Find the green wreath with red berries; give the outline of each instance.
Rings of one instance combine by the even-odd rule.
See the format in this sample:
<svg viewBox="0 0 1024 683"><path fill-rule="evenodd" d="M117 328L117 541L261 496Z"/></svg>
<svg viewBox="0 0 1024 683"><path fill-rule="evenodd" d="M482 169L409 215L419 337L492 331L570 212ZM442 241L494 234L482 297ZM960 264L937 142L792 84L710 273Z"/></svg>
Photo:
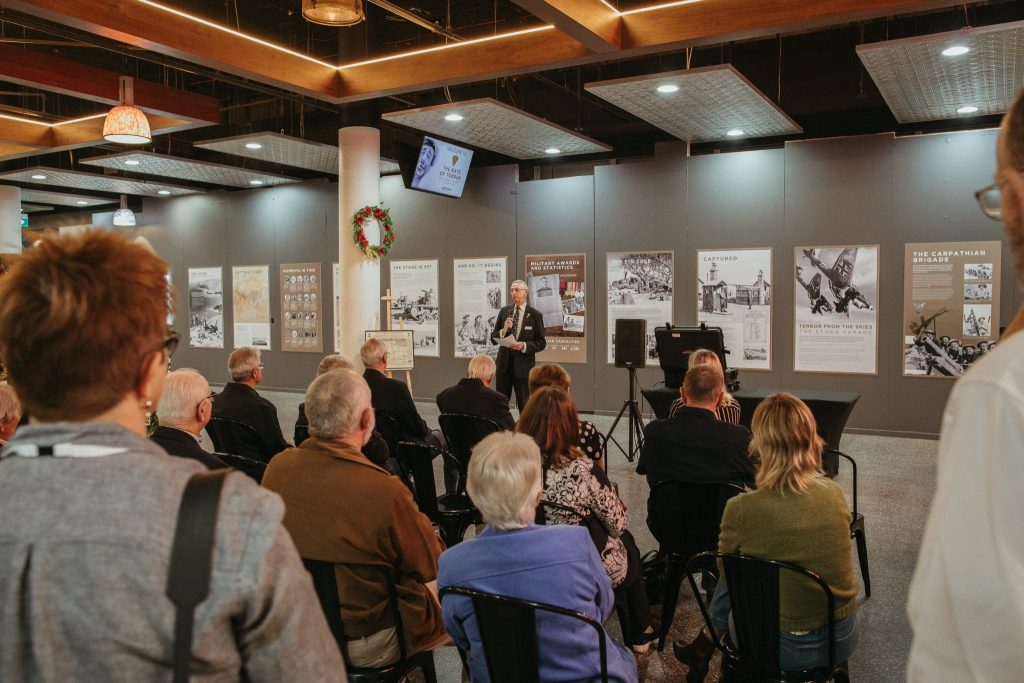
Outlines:
<svg viewBox="0 0 1024 683"><path fill-rule="evenodd" d="M377 260L385 256L389 251L395 239L394 225L389 210L379 206L372 206L368 205L356 211L352 216L353 243L369 258ZM383 237L380 245L370 245L363 229L370 220L376 220L381 225Z"/></svg>

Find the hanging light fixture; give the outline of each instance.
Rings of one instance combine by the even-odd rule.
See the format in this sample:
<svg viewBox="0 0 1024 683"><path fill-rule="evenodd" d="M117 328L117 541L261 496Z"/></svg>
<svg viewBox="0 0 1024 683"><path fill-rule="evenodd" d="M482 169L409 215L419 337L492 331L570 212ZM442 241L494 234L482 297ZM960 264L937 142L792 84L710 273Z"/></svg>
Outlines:
<svg viewBox="0 0 1024 683"><path fill-rule="evenodd" d="M117 227L133 227L137 224L135 215L131 209L127 208L125 195L120 195L120 207L114 213L112 221L113 225Z"/></svg>
<svg viewBox="0 0 1024 683"><path fill-rule="evenodd" d="M133 78L122 76L119 80L119 96L121 104L114 107L109 111L105 119L103 129L103 136L106 141L124 144L145 144L151 142L152 136L148 120L143 112L133 105Z"/></svg>
<svg viewBox="0 0 1024 683"><path fill-rule="evenodd" d="M362 22L365 18L362 0L302 0L302 15L307 21L318 24L330 26L351 26Z"/></svg>

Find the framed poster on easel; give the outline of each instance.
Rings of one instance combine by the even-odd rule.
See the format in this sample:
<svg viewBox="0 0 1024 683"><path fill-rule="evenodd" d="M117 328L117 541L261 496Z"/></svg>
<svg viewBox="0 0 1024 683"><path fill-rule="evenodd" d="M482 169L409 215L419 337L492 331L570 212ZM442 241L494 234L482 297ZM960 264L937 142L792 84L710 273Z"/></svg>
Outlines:
<svg viewBox="0 0 1024 683"><path fill-rule="evenodd" d="M385 345L388 355L387 371L409 371L414 369L414 343L412 330L366 330L364 340L377 339Z"/></svg>

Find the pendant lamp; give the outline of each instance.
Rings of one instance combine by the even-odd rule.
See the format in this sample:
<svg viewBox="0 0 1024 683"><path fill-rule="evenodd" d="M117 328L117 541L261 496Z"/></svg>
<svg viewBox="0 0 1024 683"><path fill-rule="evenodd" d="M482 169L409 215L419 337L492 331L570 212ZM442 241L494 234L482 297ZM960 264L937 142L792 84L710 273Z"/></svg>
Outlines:
<svg viewBox="0 0 1024 683"><path fill-rule="evenodd" d="M305 19L313 23L330 26L351 26L362 22L365 18L362 1L358 0L302 0L302 14Z"/></svg>
<svg viewBox="0 0 1024 683"><path fill-rule="evenodd" d="M126 195L120 195L120 207L114 213L112 221L113 225L117 227L133 227L137 224L135 215L131 209L126 207Z"/></svg>
<svg viewBox="0 0 1024 683"><path fill-rule="evenodd" d="M145 144L151 142L152 136L148 120L143 112L133 105L133 78L122 76L119 80L119 96L121 104L112 108L108 113L104 122L103 131L103 136L106 141L124 144Z"/></svg>

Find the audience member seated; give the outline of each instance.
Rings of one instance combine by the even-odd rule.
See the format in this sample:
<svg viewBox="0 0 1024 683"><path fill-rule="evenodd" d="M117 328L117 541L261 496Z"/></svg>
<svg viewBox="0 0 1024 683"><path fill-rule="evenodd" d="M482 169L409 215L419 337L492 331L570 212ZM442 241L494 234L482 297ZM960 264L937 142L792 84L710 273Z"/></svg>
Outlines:
<svg viewBox="0 0 1024 683"><path fill-rule="evenodd" d="M662 481L677 481L695 483L730 483L753 486L755 475L754 461L750 454L750 431L745 427L720 420L716 416L716 410L723 404L725 393L724 378L720 369L710 365L699 365L687 370L681 392L685 404L672 417L651 422L645 430L645 438L636 472L646 475L651 486Z"/></svg>
<svg viewBox="0 0 1024 683"><path fill-rule="evenodd" d="M13 388L9 385L5 383L0 383L0 446L3 446L12 436L19 425L21 418L21 405Z"/></svg>
<svg viewBox="0 0 1024 683"><path fill-rule="evenodd" d="M360 451L374 429L374 416L368 384L352 371L336 370L317 377L306 392L306 407L311 437L295 448L290 448L270 461L261 485L281 495L285 502L284 522L302 558L334 562L350 663L357 666L380 667L397 661L400 654L389 598L388 577L393 573L408 654L432 649L447 641L436 596L437 560L443 548L426 517L417 510L411 494L401 481L369 461Z"/></svg>
<svg viewBox="0 0 1024 683"><path fill-rule="evenodd" d="M541 456L537 445L527 435L502 432L488 436L474 448L468 471L467 491L488 524L480 534L445 551L440 558L438 587L457 586L565 607L584 613L602 624L610 616L614 602L610 580L585 528L574 526L536 526L533 521L542 493ZM600 663L597 634L585 623L538 611L537 624L541 681L563 680L592 681L598 678ZM443 600L444 625L465 655L472 681L490 680L471 599L453 594ZM608 638L607 659L610 682L629 683L639 680L635 661L623 645Z"/></svg>
<svg viewBox="0 0 1024 683"><path fill-rule="evenodd" d="M504 429L514 430L515 422L510 412L508 397L491 388L495 373L495 362L490 356L481 354L471 359L468 366L467 377L460 380L457 384L442 391L436 398L437 405L442 413L456 413L474 415L492 420Z"/></svg>
<svg viewBox="0 0 1024 683"><path fill-rule="evenodd" d="M375 429L366 445L360 451L372 462L396 474L394 460L389 460L390 456L387 444L379 432ZM354 370L354 365L349 359L340 354L331 354L322 359L317 370L317 377L327 372L337 370ZM298 446L309 437L309 429L308 420L305 413L305 402L299 404L297 419L294 428L294 444Z"/></svg>
<svg viewBox="0 0 1024 683"><path fill-rule="evenodd" d="M202 449L200 433L210 420L213 394L207 381L200 373L191 369L179 369L167 374L156 413L160 424L150 438L171 455L196 459L212 470L227 467L221 459Z"/></svg>
<svg viewBox="0 0 1024 683"><path fill-rule="evenodd" d="M736 425L740 424L741 414L741 408L739 402L730 394L726 391L722 403L716 411L718 419ZM688 361L688 369L701 365L709 365L717 368L724 373L720 358L715 352L705 349L697 349L690 354ZM685 405L685 400L681 396L670 405L669 417L674 416L678 409Z"/></svg>
<svg viewBox="0 0 1024 683"><path fill-rule="evenodd" d="M722 520L718 551L795 563L817 574L828 584L835 597L836 662L846 662L857 644L856 599L858 584L852 568L850 526L851 515L840 486L823 476L821 458L823 444L810 409L796 397L785 392L773 394L759 404L752 419L753 439L751 445L762 458L757 475L757 490L736 496L727 503ZM819 588L803 577L782 575L780 579L780 665L783 670L801 670L828 665L827 615ZM676 655L682 662L706 668L706 658L713 646L703 631L695 642L685 647L675 644ZM713 623L721 632L729 626L730 603L726 583L720 580L710 607Z"/></svg>
<svg viewBox="0 0 1024 683"><path fill-rule="evenodd" d="M400 440L421 441L440 447L444 445L439 432L430 429L419 414L409 390L404 382L386 376L388 356L386 348L380 340L371 338L364 343L360 350L360 357L365 369L363 375L371 391L373 409L388 414L396 420L401 430Z"/></svg>
<svg viewBox="0 0 1024 683"><path fill-rule="evenodd" d="M570 375L558 364L544 364L531 369L529 376L529 390L531 394L542 387L551 386L561 389L571 396L570 390L571 380ZM594 424L588 421L579 420L579 448L585 455L596 463L601 469L605 469L601 436Z"/></svg>
<svg viewBox="0 0 1024 683"><path fill-rule="evenodd" d="M573 509L576 516L554 508L544 510L549 522L565 524L580 524L582 519L592 529L591 536L599 551L604 565L615 589L622 591L627 603L635 652L645 652L654 634L650 624L649 607L640 566L639 554L634 539L626 529L627 521L626 507L608 483L607 475L584 456L578 448L578 419L575 406L566 392L554 387L544 387L531 394L517 425L517 431L531 436L540 448L543 462L543 499Z"/></svg>
<svg viewBox="0 0 1024 683"><path fill-rule="evenodd" d="M255 387L263 381L263 367L260 350L252 347L240 347L229 355L228 368L232 381L226 384L222 392L214 397L212 417L239 421L251 427L259 434L261 453L257 454L240 453L267 462L278 453L289 447L282 434L275 405L255 392Z"/></svg>
<svg viewBox="0 0 1024 683"><path fill-rule="evenodd" d="M144 246L128 242L120 233L99 230L72 237L45 238L23 254L0 280L0 349L11 383L34 422L19 429L0 455L0 518L4 522L0 594L5 596L0 616L0 681L171 681L176 609L166 596L168 568L182 494L188 480L206 469L193 459L170 457L146 436L148 414L158 405L177 335L167 329L169 265ZM191 643L192 680L305 681L345 682L345 668L305 569L281 521L284 509L279 497L259 488L247 476L233 472L226 475L218 504L209 590L198 611Z"/></svg>

